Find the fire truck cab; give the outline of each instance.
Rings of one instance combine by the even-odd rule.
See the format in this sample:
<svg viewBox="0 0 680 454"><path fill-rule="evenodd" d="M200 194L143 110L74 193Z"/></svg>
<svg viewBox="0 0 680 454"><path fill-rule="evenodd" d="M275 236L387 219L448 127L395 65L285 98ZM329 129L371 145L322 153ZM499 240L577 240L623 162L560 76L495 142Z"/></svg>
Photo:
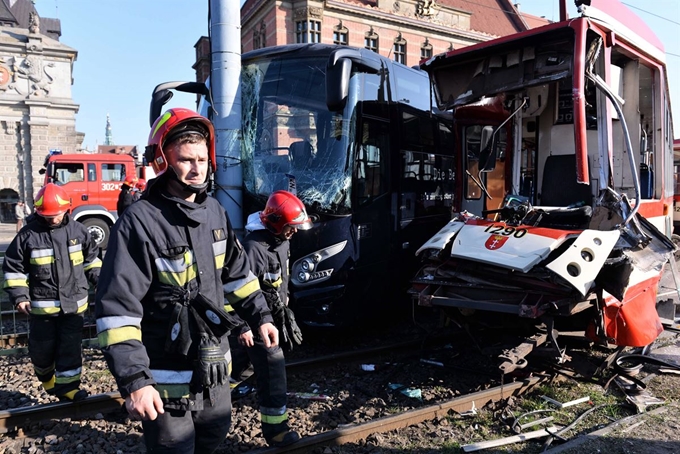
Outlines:
<svg viewBox="0 0 680 454"><path fill-rule="evenodd" d="M44 183L55 183L63 187L71 197L72 206L71 213L73 219L78 221L85 225L100 247L104 250L108 243L110 229L117 219L116 206L121 186L127 175L137 173L136 165L132 156L128 155L102 154L64 154L52 152L45 160L45 168L40 171L45 177ZM143 179L147 175L140 175Z"/></svg>

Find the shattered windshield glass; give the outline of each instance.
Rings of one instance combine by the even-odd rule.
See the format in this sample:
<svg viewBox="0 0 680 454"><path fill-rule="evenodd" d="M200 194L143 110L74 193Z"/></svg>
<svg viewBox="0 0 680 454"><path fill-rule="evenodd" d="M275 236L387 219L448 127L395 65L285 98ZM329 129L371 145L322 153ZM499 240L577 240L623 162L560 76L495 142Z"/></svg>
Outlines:
<svg viewBox="0 0 680 454"><path fill-rule="evenodd" d="M351 169L348 144L348 129L341 113L330 112L326 106L325 76L327 56L312 58L292 58L288 55L244 62L241 83L243 110L243 135L242 152L245 188L253 195L266 199L273 190L296 190L299 198L314 210L331 214L347 214L350 208Z"/></svg>

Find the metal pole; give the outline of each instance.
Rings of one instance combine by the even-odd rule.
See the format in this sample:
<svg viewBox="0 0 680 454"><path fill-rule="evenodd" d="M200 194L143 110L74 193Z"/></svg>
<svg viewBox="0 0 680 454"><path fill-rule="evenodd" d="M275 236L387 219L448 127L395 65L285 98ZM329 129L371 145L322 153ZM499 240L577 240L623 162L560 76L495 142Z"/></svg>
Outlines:
<svg viewBox="0 0 680 454"><path fill-rule="evenodd" d="M216 132L216 141L217 169L215 177L216 188L215 195L225 209L238 236L242 237L244 225L242 203L243 181L241 160L241 103L240 82L241 60L241 33L239 0L210 0L211 76L211 88L214 108L213 121Z"/></svg>

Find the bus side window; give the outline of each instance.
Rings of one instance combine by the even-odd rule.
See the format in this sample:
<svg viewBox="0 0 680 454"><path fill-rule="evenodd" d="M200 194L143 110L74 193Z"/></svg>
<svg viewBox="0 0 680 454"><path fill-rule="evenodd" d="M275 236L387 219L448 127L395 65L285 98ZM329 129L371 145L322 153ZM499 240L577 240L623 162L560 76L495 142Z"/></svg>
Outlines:
<svg viewBox="0 0 680 454"><path fill-rule="evenodd" d="M363 132L360 145L357 150L355 170L355 176L357 183L357 193L360 204L368 203L385 192L385 153L387 149L388 133L386 124L365 122L363 125Z"/></svg>

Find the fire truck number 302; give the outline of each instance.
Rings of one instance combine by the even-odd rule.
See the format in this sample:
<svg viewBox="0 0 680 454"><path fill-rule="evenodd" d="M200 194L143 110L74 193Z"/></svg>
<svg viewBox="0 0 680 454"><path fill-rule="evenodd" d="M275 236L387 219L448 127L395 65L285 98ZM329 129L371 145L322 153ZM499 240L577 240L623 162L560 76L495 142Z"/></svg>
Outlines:
<svg viewBox="0 0 680 454"><path fill-rule="evenodd" d="M489 232L492 234L508 236L512 235L516 238L521 238L527 234L527 229L523 228L516 228L509 226L502 225L498 225L490 224L485 230L485 232Z"/></svg>
<svg viewBox="0 0 680 454"><path fill-rule="evenodd" d="M102 183L101 190L104 191L119 191L120 189L120 183Z"/></svg>

